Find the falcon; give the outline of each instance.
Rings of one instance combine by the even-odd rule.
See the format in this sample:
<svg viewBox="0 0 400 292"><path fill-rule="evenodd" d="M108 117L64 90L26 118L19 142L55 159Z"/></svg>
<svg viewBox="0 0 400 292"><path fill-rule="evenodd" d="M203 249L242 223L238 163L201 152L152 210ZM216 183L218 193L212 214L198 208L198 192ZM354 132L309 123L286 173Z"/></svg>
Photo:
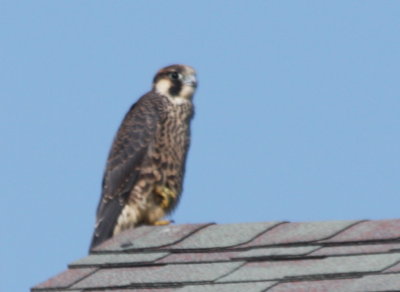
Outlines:
<svg viewBox="0 0 400 292"><path fill-rule="evenodd" d="M145 94L133 105L125 116L115 136L106 164L102 185L102 192L96 215L96 223L90 249L124 230L141 225L165 225L171 222L161 219L175 209L181 194L187 154L190 142L190 125L194 112L192 101L197 85L196 74L194 68L184 65L171 65L158 71L153 80L152 90Z"/></svg>

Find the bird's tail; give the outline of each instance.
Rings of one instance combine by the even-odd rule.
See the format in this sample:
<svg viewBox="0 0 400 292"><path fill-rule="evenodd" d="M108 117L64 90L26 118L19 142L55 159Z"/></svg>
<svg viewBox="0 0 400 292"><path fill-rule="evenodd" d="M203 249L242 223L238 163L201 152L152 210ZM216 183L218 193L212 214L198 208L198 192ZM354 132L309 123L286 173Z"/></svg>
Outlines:
<svg viewBox="0 0 400 292"><path fill-rule="evenodd" d="M106 240L126 229L131 228L136 226L139 220L139 216L140 212L136 207L127 204L122 206L118 200L113 200L108 202L106 208L101 212L102 216L97 219L96 224L91 243L89 251L91 250Z"/></svg>

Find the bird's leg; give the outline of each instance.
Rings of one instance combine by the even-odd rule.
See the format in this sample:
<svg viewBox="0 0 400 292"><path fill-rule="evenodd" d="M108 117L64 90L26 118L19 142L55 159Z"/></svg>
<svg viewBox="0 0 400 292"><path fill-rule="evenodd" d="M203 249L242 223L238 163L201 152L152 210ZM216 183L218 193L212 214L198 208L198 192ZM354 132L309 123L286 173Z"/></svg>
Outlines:
<svg viewBox="0 0 400 292"><path fill-rule="evenodd" d="M154 193L159 196L161 200L159 204L161 208L165 210L169 208L172 202L176 200L177 195L176 192L169 188L165 186L164 186L159 185L154 188ZM173 221L165 220L157 220L159 221L152 222L151 225L159 226L168 225Z"/></svg>
<svg viewBox="0 0 400 292"><path fill-rule="evenodd" d="M161 201L160 205L163 209L167 209L171 204L172 201L176 199L177 195L176 192L165 186L156 186L153 192L161 197Z"/></svg>

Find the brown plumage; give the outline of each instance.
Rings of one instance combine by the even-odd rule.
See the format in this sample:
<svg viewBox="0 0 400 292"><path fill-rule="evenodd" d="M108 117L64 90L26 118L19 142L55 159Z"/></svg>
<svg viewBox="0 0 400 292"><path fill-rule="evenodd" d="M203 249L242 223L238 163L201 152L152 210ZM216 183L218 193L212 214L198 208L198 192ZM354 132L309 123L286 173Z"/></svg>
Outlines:
<svg viewBox="0 0 400 292"><path fill-rule="evenodd" d="M162 69L154 77L152 90L140 98L131 108L126 115L117 133L111 148L104 173L101 198L97 210L96 225L91 244L92 248L121 231L143 224L154 225L168 224L168 221L159 221L176 207L181 193L187 153L190 141L190 122L193 116L193 106L191 101L197 85L196 74L193 68L183 65L173 65Z"/></svg>

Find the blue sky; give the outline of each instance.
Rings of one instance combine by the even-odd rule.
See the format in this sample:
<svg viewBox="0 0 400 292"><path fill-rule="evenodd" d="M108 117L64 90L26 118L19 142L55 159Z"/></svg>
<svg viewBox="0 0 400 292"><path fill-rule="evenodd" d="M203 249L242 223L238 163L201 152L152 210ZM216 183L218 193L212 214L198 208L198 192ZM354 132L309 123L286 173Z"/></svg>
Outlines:
<svg viewBox="0 0 400 292"><path fill-rule="evenodd" d="M196 113L182 201L172 217L177 223L215 222L220 223L286 220L305 221L394 218L399 216L400 192L400 96L400 1L137 1L1 1L0 118L2 165L0 172L2 191L0 208L1 236L1 291L22 291L66 269L68 263L86 255L92 231L105 161L114 134L124 114L136 99L150 89L152 77L159 68L174 63L183 63L196 67L200 84L195 99Z"/></svg>

